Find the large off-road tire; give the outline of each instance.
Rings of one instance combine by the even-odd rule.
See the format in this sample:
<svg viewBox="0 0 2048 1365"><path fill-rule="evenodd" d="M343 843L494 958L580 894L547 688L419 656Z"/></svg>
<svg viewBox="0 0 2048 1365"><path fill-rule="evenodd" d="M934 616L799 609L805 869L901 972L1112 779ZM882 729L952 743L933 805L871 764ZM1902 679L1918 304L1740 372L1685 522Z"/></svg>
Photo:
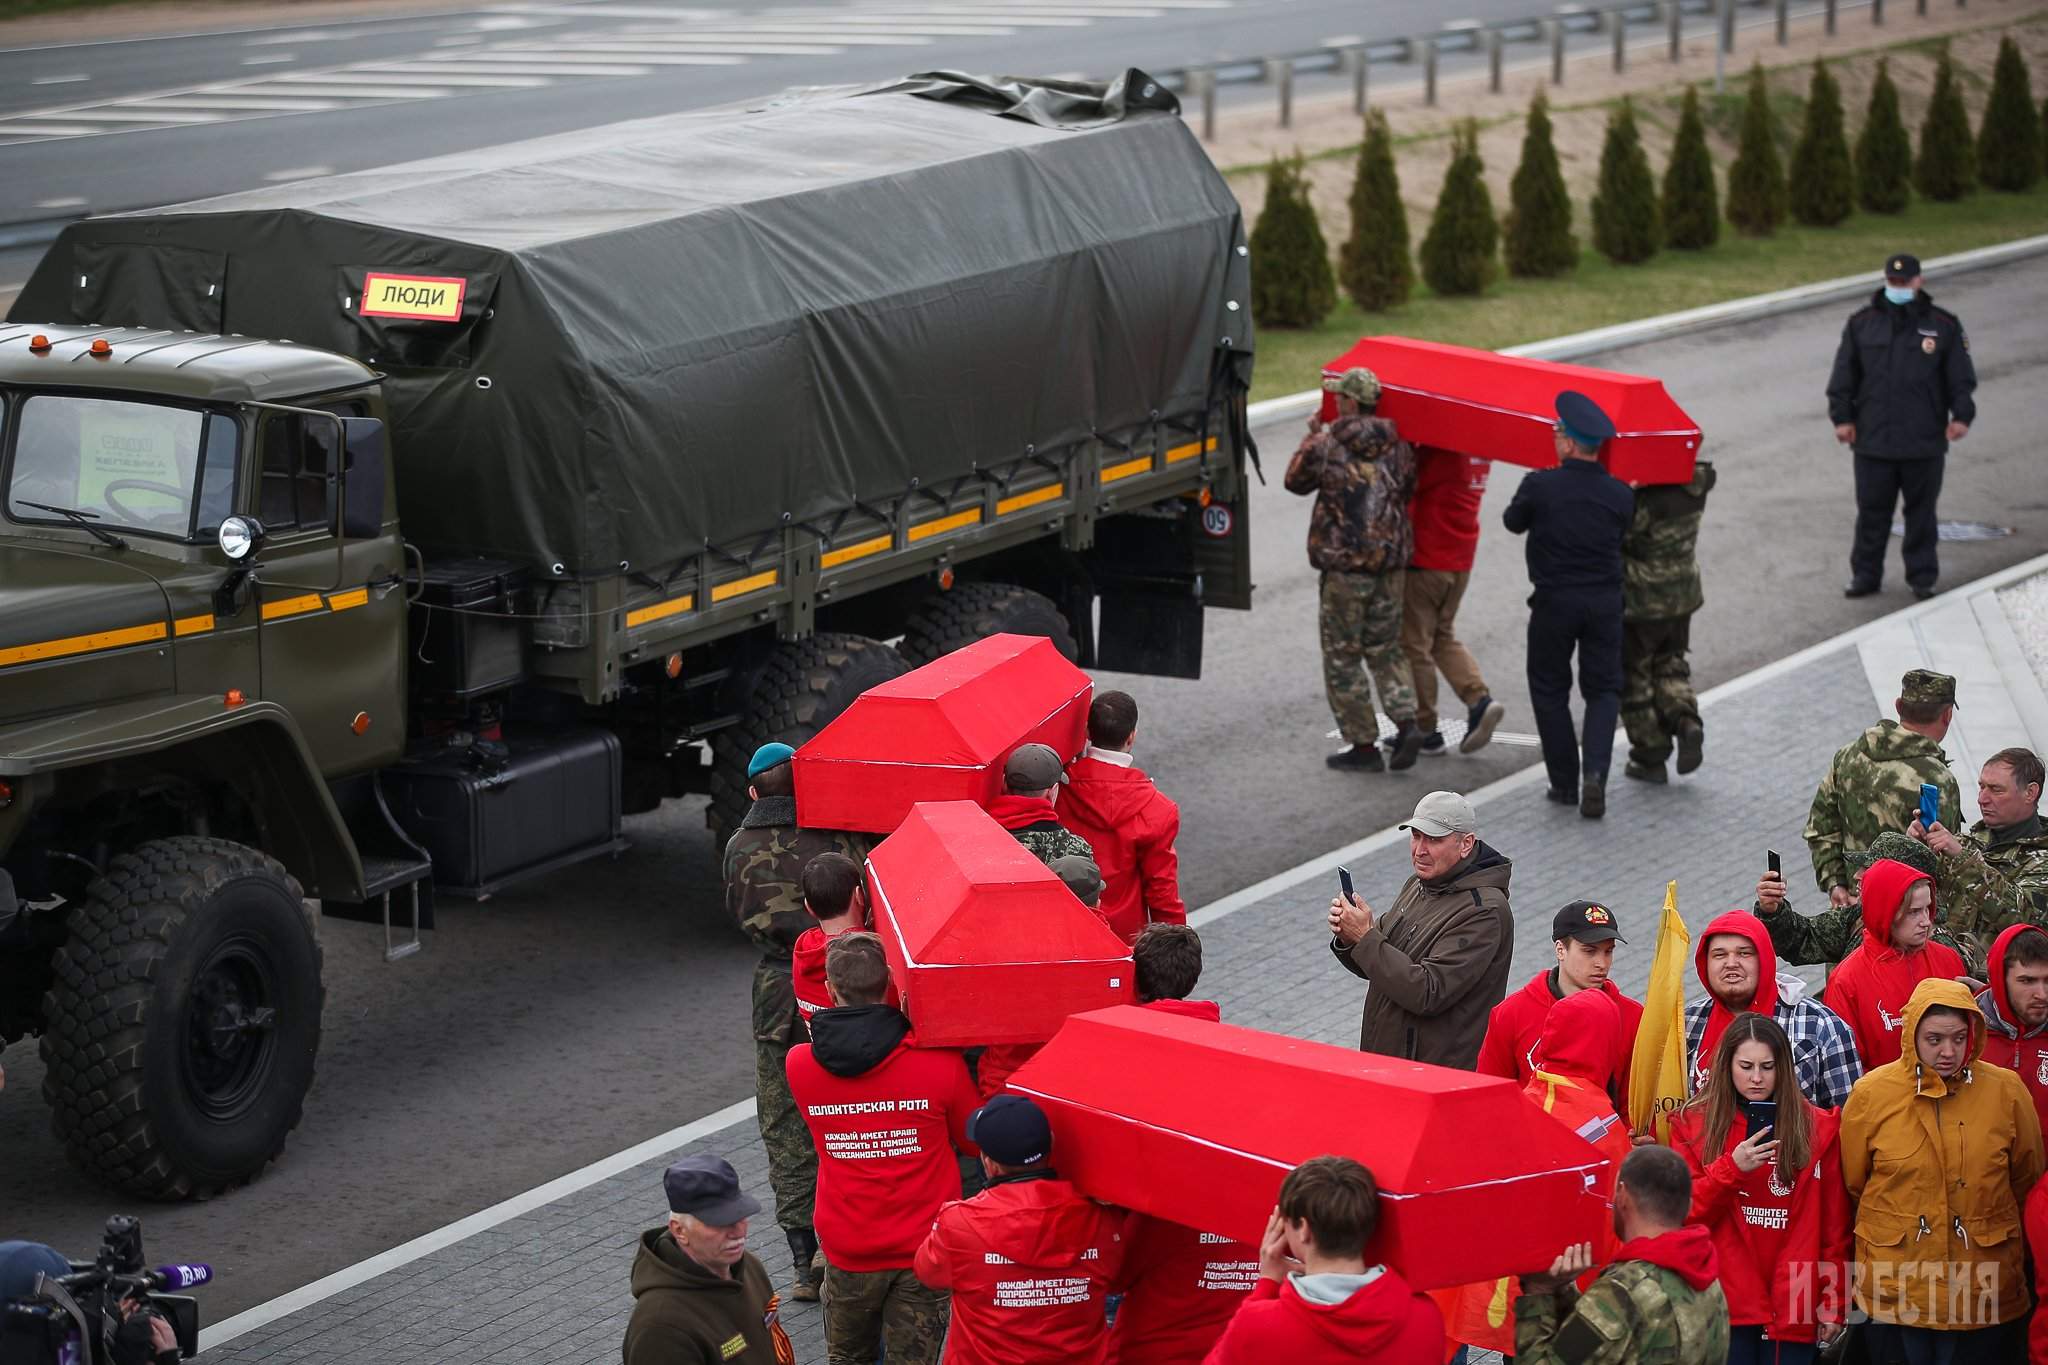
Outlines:
<svg viewBox="0 0 2048 1365"><path fill-rule="evenodd" d="M796 747L812 737L866 690L909 671L910 666L895 648L863 636L821 632L803 641L779 643L753 677L741 723L718 733L713 742L714 760L707 817L720 850L749 807L746 764L759 745L778 740Z"/></svg>
<svg viewBox="0 0 2048 1365"><path fill-rule="evenodd" d="M148 841L116 857L69 915L67 940L54 957L54 982L44 998L44 1090L58 1135L79 1168L131 1194L156 1199L204 1198L249 1181L282 1151L313 1078L324 997L321 948L299 886L274 859L242 845L215 838L179 837Z"/></svg>
<svg viewBox="0 0 2048 1365"><path fill-rule="evenodd" d="M963 583L928 600L909 620L901 647L904 657L919 666L998 632L1050 637L1064 656L1075 661L1079 653L1070 623L1053 600L1022 587L994 582Z"/></svg>

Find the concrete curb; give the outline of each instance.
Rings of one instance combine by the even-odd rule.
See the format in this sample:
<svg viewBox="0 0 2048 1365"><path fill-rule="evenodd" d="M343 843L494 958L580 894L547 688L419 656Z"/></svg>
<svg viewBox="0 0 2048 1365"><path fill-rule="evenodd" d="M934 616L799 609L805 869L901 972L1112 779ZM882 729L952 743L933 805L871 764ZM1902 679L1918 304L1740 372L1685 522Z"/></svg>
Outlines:
<svg viewBox="0 0 2048 1365"><path fill-rule="evenodd" d="M1571 361L1626 347L1700 331L1727 324L1759 320L1831 301L1852 299L1874 289L1882 280L1876 272L1866 272L1825 281L1503 349L1499 354L1548 361ZM1922 267L1927 275L1954 274L2001 265L2048 252L2048 234L1928 260ZM1305 415L1321 401L1320 389L1299 392L1250 404L1249 417L1254 423Z"/></svg>

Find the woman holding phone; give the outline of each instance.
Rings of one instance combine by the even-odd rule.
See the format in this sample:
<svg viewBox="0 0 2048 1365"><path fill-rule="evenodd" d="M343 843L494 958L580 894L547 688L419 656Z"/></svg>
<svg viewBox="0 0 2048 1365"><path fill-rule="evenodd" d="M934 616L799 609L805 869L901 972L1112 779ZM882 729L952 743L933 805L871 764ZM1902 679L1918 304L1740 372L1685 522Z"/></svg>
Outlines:
<svg viewBox="0 0 2048 1365"><path fill-rule="evenodd" d="M1716 1247L1731 1323L1729 1365L1805 1365L1841 1331L1848 1291L1850 1210L1842 1179L1836 1114L1813 1107L1800 1092L1791 1045L1783 1028L1767 1015L1742 1013L1731 1022L1716 1048L1706 1083L1673 1122L1670 1141L1693 1173L1693 1200L1689 1221L1707 1227Z"/></svg>

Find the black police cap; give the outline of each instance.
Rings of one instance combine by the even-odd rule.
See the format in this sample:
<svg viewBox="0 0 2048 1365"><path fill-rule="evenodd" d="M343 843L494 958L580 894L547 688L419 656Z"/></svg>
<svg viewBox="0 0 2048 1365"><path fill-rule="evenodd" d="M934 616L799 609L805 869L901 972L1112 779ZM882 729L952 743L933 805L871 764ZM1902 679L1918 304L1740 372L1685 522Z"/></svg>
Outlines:
<svg viewBox="0 0 2048 1365"><path fill-rule="evenodd" d="M1567 390L1560 393L1555 400L1555 412L1571 437L1583 444L1596 446L1614 438L1616 430L1613 422L1594 400L1580 392Z"/></svg>

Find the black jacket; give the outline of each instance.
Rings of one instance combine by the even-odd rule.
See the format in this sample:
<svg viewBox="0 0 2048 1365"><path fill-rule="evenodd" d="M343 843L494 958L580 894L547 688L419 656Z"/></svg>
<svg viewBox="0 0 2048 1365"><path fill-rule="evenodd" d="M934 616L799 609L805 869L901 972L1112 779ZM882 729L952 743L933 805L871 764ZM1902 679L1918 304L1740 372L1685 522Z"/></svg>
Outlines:
<svg viewBox="0 0 2048 1365"><path fill-rule="evenodd" d="M1857 432L1851 447L1857 455L1889 460L1931 459L1947 451L1946 426L1950 420L1973 424L1976 415L1973 394L1977 382L1964 328L1954 315L1934 305L1924 291L1904 306L1890 303L1879 288L1869 304L1852 315L1845 326L1827 388L1830 418L1836 426L1853 423Z"/></svg>
<svg viewBox="0 0 2048 1365"><path fill-rule="evenodd" d="M1502 518L1506 529L1516 534L1527 532L1526 555L1529 578L1537 590L1609 589L1619 596L1624 578L1622 544L1631 524L1635 497L1627 485L1607 472L1597 461L1570 459L1557 468L1536 471L1524 476Z"/></svg>

